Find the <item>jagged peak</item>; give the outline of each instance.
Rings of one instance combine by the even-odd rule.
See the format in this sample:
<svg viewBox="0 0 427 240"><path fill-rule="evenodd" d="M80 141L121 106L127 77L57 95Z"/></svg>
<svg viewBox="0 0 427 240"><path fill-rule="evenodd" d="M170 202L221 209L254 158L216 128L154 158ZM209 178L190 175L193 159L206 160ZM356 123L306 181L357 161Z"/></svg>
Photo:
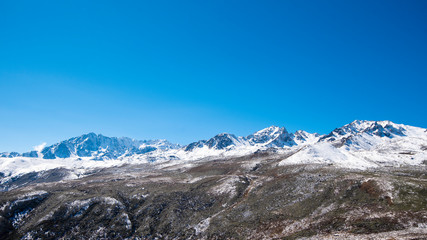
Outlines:
<svg viewBox="0 0 427 240"><path fill-rule="evenodd" d="M286 128L282 127L274 126L275 125L268 127L254 133L250 135L245 138L250 144L259 144L271 147L276 147L291 146L296 144L292 139L292 135L287 132Z"/></svg>
<svg viewBox="0 0 427 240"><path fill-rule="evenodd" d="M184 147L184 151L191 151L198 148L202 148L206 146L210 149L215 149L219 150L228 149L233 146L240 145L242 145L242 138L237 136L233 134L227 133L224 132L216 135L208 140L200 140L196 142L191 143L185 146Z"/></svg>
<svg viewBox="0 0 427 240"><path fill-rule="evenodd" d="M348 126L357 126L362 128L363 127L369 127L375 124L383 126L383 127L387 125L392 125L396 126L401 125L393 122L389 120L380 120L376 121L372 120L355 120L350 123L343 126L343 127Z"/></svg>
<svg viewBox="0 0 427 240"><path fill-rule="evenodd" d="M374 121L366 120L354 120L354 121L337 129L343 129L349 131L349 130L353 133L358 132L360 133L368 130L374 128L378 128L379 126L385 128L394 128L403 130L405 126L406 127L410 127L405 125L399 124L397 124L389 120ZM337 130L336 128L334 131Z"/></svg>
<svg viewBox="0 0 427 240"><path fill-rule="evenodd" d="M294 132L293 135L299 137L297 136L303 137L314 136L318 136L318 134L316 133L313 134L305 131L303 130L298 130Z"/></svg>
<svg viewBox="0 0 427 240"><path fill-rule="evenodd" d="M92 132L89 132L89 133L84 134L81 136L101 136L103 135Z"/></svg>
<svg viewBox="0 0 427 240"><path fill-rule="evenodd" d="M383 126L383 127L388 126L403 126L402 124L398 124L393 122L389 120L384 120L380 121L375 121L375 125L376 124Z"/></svg>
<svg viewBox="0 0 427 240"><path fill-rule="evenodd" d="M86 133L76 137L74 137L63 141L68 141L74 139L80 139L78 140L83 139L92 139L106 137L106 136L101 135L103 134L99 134L92 132L88 132L90 133Z"/></svg>
<svg viewBox="0 0 427 240"><path fill-rule="evenodd" d="M303 130L298 130L296 131L295 131L294 135L307 135L312 134ZM317 134L316 132L315 134Z"/></svg>
<svg viewBox="0 0 427 240"><path fill-rule="evenodd" d="M286 129L287 128L281 127L277 127L279 126L272 125L272 126L262 129L258 131L251 135L254 135L269 134L281 131L283 131L287 132Z"/></svg>
<svg viewBox="0 0 427 240"><path fill-rule="evenodd" d="M389 138L393 138L399 136L406 136L407 132L407 129L411 129L414 127L394 123L388 120L378 121L356 120L339 128L335 129L330 133L321 137L319 141L335 142L339 145L355 146L357 148L363 145L367 147L374 144L373 141L375 141L371 137Z"/></svg>
<svg viewBox="0 0 427 240"><path fill-rule="evenodd" d="M358 125L366 123L372 123L376 121L366 120L360 120L356 119L354 120L350 123L346 125Z"/></svg>
<svg viewBox="0 0 427 240"><path fill-rule="evenodd" d="M238 138L233 134L232 134L224 132L225 133L220 133L214 136L213 138L220 137L225 137Z"/></svg>
<svg viewBox="0 0 427 240"><path fill-rule="evenodd" d="M350 123L343 126L334 130L334 131L338 129L343 129L347 131L356 132L362 131L367 128L369 128L373 123L374 125L375 121L363 120L355 120Z"/></svg>

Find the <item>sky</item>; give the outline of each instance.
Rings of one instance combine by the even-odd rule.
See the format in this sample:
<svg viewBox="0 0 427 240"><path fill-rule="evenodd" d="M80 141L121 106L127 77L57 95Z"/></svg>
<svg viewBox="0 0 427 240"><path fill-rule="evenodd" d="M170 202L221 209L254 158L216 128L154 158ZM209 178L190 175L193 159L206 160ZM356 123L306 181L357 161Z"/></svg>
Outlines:
<svg viewBox="0 0 427 240"><path fill-rule="evenodd" d="M0 151L28 151L42 143L50 144L89 132L100 133L107 136L125 136L137 139L167 139L172 142L186 144L224 132L245 136L270 125L283 126L292 132L299 129L325 134L356 119L373 120L385 120L427 128L427 1L402 0L298 1L250 1L219 0L211 1L106 1L37 1L1 0L0 5Z"/></svg>

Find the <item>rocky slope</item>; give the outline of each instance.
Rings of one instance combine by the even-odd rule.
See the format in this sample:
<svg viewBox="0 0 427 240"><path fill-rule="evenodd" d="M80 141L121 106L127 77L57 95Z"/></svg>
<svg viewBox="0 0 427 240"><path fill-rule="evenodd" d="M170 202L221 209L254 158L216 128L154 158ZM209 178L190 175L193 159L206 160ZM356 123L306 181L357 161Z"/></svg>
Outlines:
<svg viewBox="0 0 427 240"><path fill-rule="evenodd" d="M427 183L426 166L392 168L379 168L367 170L348 169L319 164L285 165L279 164L287 155L263 152L242 157L183 163L143 164L102 169L82 178L68 181L39 183L1 193L0 198L0 239L7 239L369 239L423 239L427 237Z"/></svg>

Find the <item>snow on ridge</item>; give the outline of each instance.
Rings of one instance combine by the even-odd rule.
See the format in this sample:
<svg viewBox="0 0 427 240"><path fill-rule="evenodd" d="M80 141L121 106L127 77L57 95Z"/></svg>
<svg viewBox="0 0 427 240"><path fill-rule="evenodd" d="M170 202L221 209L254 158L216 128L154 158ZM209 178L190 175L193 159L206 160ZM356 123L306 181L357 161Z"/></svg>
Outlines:
<svg viewBox="0 0 427 240"><path fill-rule="evenodd" d="M374 167L378 166L377 164L367 161L354 155L349 152L335 147L329 143L316 143L318 144L308 145L301 150L289 157L283 160L278 165L281 166L295 164L307 164L311 163L324 164L337 165L342 167L364 169L370 167Z"/></svg>

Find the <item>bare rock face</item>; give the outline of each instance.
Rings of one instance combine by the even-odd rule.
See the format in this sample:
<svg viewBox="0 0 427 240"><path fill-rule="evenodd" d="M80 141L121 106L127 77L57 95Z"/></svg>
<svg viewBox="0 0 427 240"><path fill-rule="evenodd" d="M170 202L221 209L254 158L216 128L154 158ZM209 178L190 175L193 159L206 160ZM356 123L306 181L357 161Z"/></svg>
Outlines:
<svg viewBox="0 0 427 240"><path fill-rule="evenodd" d="M359 239L392 237L396 239L421 239L427 236L427 184L426 167L379 168L363 170L354 170L319 164L285 165L278 164L288 156L269 151L241 157L182 163L131 165L104 169L84 178L58 182L33 183L0 194L0 239L7 239Z"/></svg>

